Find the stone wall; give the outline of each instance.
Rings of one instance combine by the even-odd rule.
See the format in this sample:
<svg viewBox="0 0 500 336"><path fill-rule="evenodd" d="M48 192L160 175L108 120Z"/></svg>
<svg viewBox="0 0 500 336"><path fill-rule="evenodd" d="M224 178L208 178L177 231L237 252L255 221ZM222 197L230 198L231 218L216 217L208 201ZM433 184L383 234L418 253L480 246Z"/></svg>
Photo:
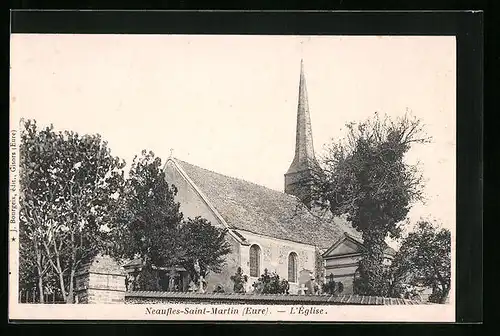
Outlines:
<svg viewBox="0 0 500 336"><path fill-rule="evenodd" d="M180 203L180 210L183 214L185 218L194 218L198 216L205 218L213 225L217 227L224 227L223 225L193 187L182 177L172 161L168 161L165 167L166 178L169 183L175 185L178 190L175 200ZM212 292L217 285L222 285L225 291L232 291L233 284L229 277L236 273L237 268L240 266L240 243L232 236L228 233L226 236L228 241L231 246L231 253L226 256L225 264L221 273L217 273L211 272L207 278L207 291Z"/></svg>
<svg viewBox="0 0 500 336"><path fill-rule="evenodd" d="M310 245L284 240L272 238L241 230L239 230L251 244L247 246L241 246L240 255L241 253L241 262L243 273L249 275L250 271L250 264L249 260L250 252L250 246L256 244L260 247L261 251L260 273L263 274L265 267L270 272L275 272L283 279L288 279L288 258L291 252L295 252L298 256L297 275L297 280L300 271L306 269L312 272L315 270L315 258L316 256L315 247ZM298 281L294 283L290 281L290 293L297 293L299 284ZM257 277L250 277L247 286L247 290L251 290L251 286L257 279Z"/></svg>
<svg viewBox="0 0 500 336"><path fill-rule="evenodd" d="M270 294L264 295L260 294L237 294L193 293L152 292L127 292L125 300L125 304L222 304L226 305L235 304L276 305L405 305L426 304L422 302L395 298L390 298L350 295L288 295Z"/></svg>
<svg viewBox="0 0 500 336"><path fill-rule="evenodd" d="M220 285L224 288L225 292L233 292L233 283L230 278L230 277L236 273L237 269L240 265L240 244L232 237L226 234L226 240L230 243L232 252L227 255L226 254L225 263L220 273L216 273L212 272L208 275L207 279L207 292L213 292L217 285Z"/></svg>
<svg viewBox="0 0 500 336"><path fill-rule="evenodd" d="M343 293L348 294L353 294L353 287L354 275L359 265L360 255L350 255L352 256L347 256L329 259L325 260L325 277L328 279L329 274L333 274L335 282L339 281L343 283L344 289Z"/></svg>
<svg viewBox="0 0 500 336"><path fill-rule="evenodd" d="M92 262L85 265L78 271L75 280L76 282L75 291L78 303L124 303L125 299L125 293L126 289L125 280L126 275L122 267L115 261L111 257L99 255Z"/></svg>
<svg viewBox="0 0 500 336"><path fill-rule="evenodd" d="M178 190L174 200L180 203L180 210L183 214L185 218L193 218L200 216L206 219L213 225L219 227L223 227L218 218L214 214L197 192L181 175L172 161L167 161L165 168L166 181L167 180L169 184L174 184Z"/></svg>

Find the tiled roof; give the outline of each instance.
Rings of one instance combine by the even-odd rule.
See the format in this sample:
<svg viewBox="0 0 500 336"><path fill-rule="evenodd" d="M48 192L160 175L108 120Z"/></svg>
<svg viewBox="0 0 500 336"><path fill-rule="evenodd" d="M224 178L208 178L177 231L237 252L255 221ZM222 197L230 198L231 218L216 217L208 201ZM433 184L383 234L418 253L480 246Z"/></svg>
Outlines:
<svg viewBox="0 0 500 336"><path fill-rule="evenodd" d="M348 233L345 235L356 241L360 244L362 245L363 244L363 240L361 236L359 235L352 235ZM393 248L387 245L385 249L384 248L384 253L389 255L391 256L395 256L396 252Z"/></svg>
<svg viewBox="0 0 500 336"><path fill-rule="evenodd" d="M429 304L426 302L397 298L389 298L370 296L348 295L331 295L327 294L319 295L302 295L280 294L265 294L243 293L206 293L184 292L166 292L144 291L135 291L131 292L126 292L126 298L131 299L137 298L150 299L159 299L181 301L209 302L219 303L223 302L269 304L323 304L336 305L340 304L361 305L412 305Z"/></svg>
<svg viewBox="0 0 500 336"><path fill-rule="evenodd" d="M250 182L216 173L196 166L180 160L175 160L197 187L201 190L231 228L248 231L266 236L314 245L320 248L328 248L346 232L359 237L359 234L346 221L340 218L335 218L328 222L312 214L296 197L255 184Z"/></svg>

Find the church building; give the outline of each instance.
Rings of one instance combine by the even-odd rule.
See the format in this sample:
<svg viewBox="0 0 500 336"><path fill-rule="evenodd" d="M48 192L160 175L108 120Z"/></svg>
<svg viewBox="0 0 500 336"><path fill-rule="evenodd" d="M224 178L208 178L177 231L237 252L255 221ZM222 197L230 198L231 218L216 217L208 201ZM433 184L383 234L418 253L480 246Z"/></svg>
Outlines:
<svg viewBox="0 0 500 336"><path fill-rule="evenodd" d="M249 275L248 289L266 269L289 281L291 294L298 292L300 274L308 274L312 277L341 281L344 286L344 293L352 293L352 285L358 262L361 255L362 243L361 235L346 221L340 218L327 219L312 213L310 195L307 182L318 165L315 156L303 63L301 63L299 86L296 133L295 156L289 168L284 175L284 193L240 179L223 175L194 165L172 157L168 158L164 167L167 181L178 188L176 199L185 218L200 216L207 219L214 225L228 229L227 239L231 245L232 252L226 257L226 265L221 273L211 273L207 278L207 291L211 292L220 284L227 291L232 291L233 285L230 278L240 266L244 274ZM392 259L395 251L389 248L385 251L387 260Z"/></svg>

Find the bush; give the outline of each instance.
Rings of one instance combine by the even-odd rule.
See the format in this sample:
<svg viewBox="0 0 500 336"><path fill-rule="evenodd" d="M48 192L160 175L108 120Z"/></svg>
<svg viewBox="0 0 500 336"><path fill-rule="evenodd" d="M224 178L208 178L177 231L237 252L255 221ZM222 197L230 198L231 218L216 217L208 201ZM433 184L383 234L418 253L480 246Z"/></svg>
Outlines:
<svg viewBox="0 0 500 336"><path fill-rule="evenodd" d="M159 276L158 271L154 269L150 266L144 266L138 276L136 280L135 286L137 286L139 290L148 291L161 291L162 289L160 285L160 280Z"/></svg>
<svg viewBox="0 0 500 336"><path fill-rule="evenodd" d="M289 284L287 280L283 279L280 280L279 275L274 272L270 274L266 268L263 274L258 278L256 282L252 285L254 289L254 292L261 294L289 294Z"/></svg>
<svg viewBox="0 0 500 336"><path fill-rule="evenodd" d="M344 288L343 284L339 281L337 282L333 281L329 281L329 282L323 284L322 287L322 292L325 293L333 295L343 292Z"/></svg>
<svg viewBox="0 0 500 336"><path fill-rule="evenodd" d="M234 282L233 291L236 293L245 293L245 285L248 280L248 276L243 274L241 267L238 267L236 273L232 276L229 278Z"/></svg>

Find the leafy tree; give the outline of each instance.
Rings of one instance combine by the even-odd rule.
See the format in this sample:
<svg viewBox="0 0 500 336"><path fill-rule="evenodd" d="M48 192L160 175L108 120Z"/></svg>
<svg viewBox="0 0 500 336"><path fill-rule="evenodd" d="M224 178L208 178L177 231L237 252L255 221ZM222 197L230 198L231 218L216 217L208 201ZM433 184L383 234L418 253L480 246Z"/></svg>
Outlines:
<svg viewBox="0 0 500 336"><path fill-rule="evenodd" d="M217 273L221 272L225 262L225 256L231 252L230 244L226 239L227 230L213 226L210 222L200 216L193 219L189 218L182 223L179 231L179 235L181 246L180 254L178 258L181 264L189 273L196 282L199 274L205 278L212 272ZM195 265L199 265L200 269L196 270Z"/></svg>
<svg viewBox="0 0 500 336"><path fill-rule="evenodd" d="M161 168L161 160L151 152L142 151L142 157L135 157L130 169L125 185L124 196L124 205L121 218L122 230L116 231L117 236L114 240L115 244L115 252L118 256L131 259L140 258L143 263L144 274L154 265L165 265L176 257L176 250L179 246L179 242L176 238L176 233L183 216L179 211L179 204L174 201L174 197L177 191L174 187L169 185Z"/></svg>
<svg viewBox="0 0 500 336"><path fill-rule="evenodd" d="M225 239L226 230L215 227L205 219L198 217L194 219L183 220L183 215L179 210L180 204L174 201L177 189L166 181L160 158L156 157L153 152L142 151L142 155L134 159L126 184L125 193L125 200L121 218L122 230L116 231L117 236L113 239L117 242L114 251L117 257L134 258L141 258L143 265L142 270L137 280L142 290L161 290L158 277L157 267L168 267L182 265L190 274L193 280L197 281L200 276L206 277L210 271L220 272L226 256L230 251L228 243Z"/></svg>
<svg viewBox="0 0 500 336"><path fill-rule="evenodd" d="M26 234L25 225L21 225L19 235L20 240L19 249L19 290L22 292L31 292L36 288L39 298L39 302L43 303L44 299L43 294L43 275L50 269L48 263L37 262L37 255L41 257L43 256L42 251L38 254L34 250L33 242L28 241L30 236ZM44 264L44 268L37 268L43 264Z"/></svg>
<svg viewBox="0 0 500 336"><path fill-rule="evenodd" d="M103 249L109 233L114 225L119 192L122 185L124 163L117 158L112 156L106 142L98 135L82 135L68 131L55 133L52 126L41 130L37 129L36 121L25 121L21 137L20 160L21 172L20 177L21 189L20 208L21 244L25 257L23 263L28 257L36 266L40 299L43 303L43 278L50 269L57 277L64 300L68 303L73 303L74 278L76 270L84 263L89 261ZM28 262L20 267L30 267Z"/></svg>
<svg viewBox="0 0 500 336"><path fill-rule="evenodd" d="M252 286L253 286L256 293L263 294L288 294L289 288L289 282L285 279L280 279L279 275L274 272L270 274L266 268L263 273Z"/></svg>
<svg viewBox="0 0 500 336"><path fill-rule="evenodd" d="M233 282L234 283L233 290L235 293L245 293L245 284L246 284L248 280L248 276L244 274L240 266L238 268L235 274L230 277L230 278Z"/></svg>
<svg viewBox="0 0 500 336"><path fill-rule="evenodd" d="M423 220L417 223L416 230L412 232L404 239L400 248L394 260L393 265L394 272L397 284L401 284L408 283L412 285L421 285L428 286L433 288L433 293L430 298L431 302L444 303L448 296L450 290L451 280L451 232L447 229L439 229L428 221Z"/></svg>
<svg viewBox="0 0 500 336"><path fill-rule="evenodd" d="M421 144L430 141L423 134L423 127L421 121L406 115L394 120L377 115L359 124L349 123L347 140L331 144L323 160L323 168L314 174L313 195L316 204L331 211L336 216L347 215L347 218L362 235L365 247L359 269L360 276L357 282L358 292L365 295L385 295L387 290L383 264L383 252L386 246L385 240L388 236L395 238L400 236L403 221L413 203L422 199L423 180L416 166L407 164L404 159L412 144Z"/></svg>

